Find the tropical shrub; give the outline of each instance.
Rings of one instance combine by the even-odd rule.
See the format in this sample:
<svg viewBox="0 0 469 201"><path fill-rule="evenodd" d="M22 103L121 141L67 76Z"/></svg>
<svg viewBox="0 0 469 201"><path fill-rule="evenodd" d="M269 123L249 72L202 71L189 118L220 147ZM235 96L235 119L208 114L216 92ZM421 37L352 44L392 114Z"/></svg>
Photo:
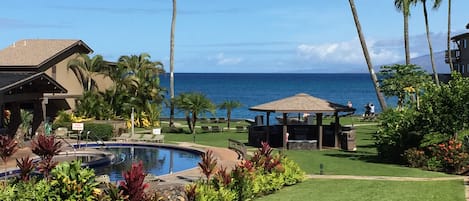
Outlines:
<svg viewBox="0 0 469 201"><path fill-rule="evenodd" d="M49 177L49 172L59 163L57 162L51 161L53 160L51 159L61 151L61 146L62 142L56 140L54 136L46 136L43 134L39 134L31 143L31 148L33 153L39 156L40 156L41 160L38 165L39 171L43 173L45 177Z"/></svg>
<svg viewBox="0 0 469 201"><path fill-rule="evenodd" d="M108 124L103 124L89 123L85 123L84 126L84 134L88 131L90 131L88 138L93 141L100 140L106 141L113 137L113 126Z"/></svg>
<svg viewBox="0 0 469 201"><path fill-rule="evenodd" d="M120 182L119 189L123 191L123 194L128 196L129 201L140 201L144 199L145 195L144 190L148 187L148 183L144 183L144 179L146 175L146 174L143 167L143 162L141 161L137 163L132 164L131 169L128 171L122 173L123 176L125 180Z"/></svg>
<svg viewBox="0 0 469 201"><path fill-rule="evenodd" d="M51 182L51 193L56 195L62 200L92 200L98 197L102 192L96 187L100 184L95 181L95 175L93 169L85 168L81 168L81 161L75 161L70 163L64 162L58 165L51 172L52 179Z"/></svg>
<svg viewBox="0 0 469 201"><path fill-rule="evenodd" d="M18 143L14 138L9 136L5 136L1 135L0 138L0 157L5 165L9 157L13 155L18 149L17 145Z"/></svg>
<svg viewBox="0 0 469 201"><path fill-rule="evenodd" d="M423 168L427 166L427 163L428 159L424 151L418 149L414 147L409 149L404 152L404 158L409 165L410 167L419 168Z"/></svg>
<svg viewBox="0 0 469 201"><path fill-rule="evenodd" d="M26 158L16 159L17 166L19 169L20 170L19 179L24 182L29 181L30 177L30 175L34 169L35 167L32 159L29 158L29 156L24 157Z"/></svg>
<svg viewBox="0 0 469 201"><path fill-rule="evenodd" d="M272 154L273 149L266 143L262 143L262 147L258 149L250 160L243 160L229 173L226 168L222 167L216 169L216 160L211 151L207 151L203 156L199 166L206 178L206 181L199 181L192 185L186 186L186 194L189 200L240 200L238 201L250 200L256 197L272 193L280 189L286 185L291 185L303 181L305 173L301 170L297 164L283 156L279 154Z"/></svg>
<svg viewBox="0 0 469 201"><path fill-rule="evenodd" d="M449 141L436 145L430 147L430 151L432 152L432 156L434 156L436 160L440 161L443 171L450 173L460 173L463 171L467 170L469 163L469 153L465 152L460 141L450 140Z"/></svg>
<svg viewBox="0 0 469 201"><path fill-rule="evenodd" d="M422 138L421 130L419 128L419 123L418 112L411 108L404 108L402 109L390 109L381 113L379 117L379 129L373 136L378 153L379 156L384 160L395 162L402 162L402 155L407 148L418 147Z"/></svg>

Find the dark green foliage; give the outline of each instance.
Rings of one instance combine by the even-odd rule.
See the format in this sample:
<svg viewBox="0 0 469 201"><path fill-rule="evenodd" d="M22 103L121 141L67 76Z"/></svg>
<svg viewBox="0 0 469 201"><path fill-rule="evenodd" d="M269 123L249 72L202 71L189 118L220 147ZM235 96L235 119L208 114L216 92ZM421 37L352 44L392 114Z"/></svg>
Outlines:
<svg viewBox="0 0 469 201"><path fill-rule="evenodd" d="M89 139L93 141L100 140L105 141L110 139L113 135L113 126L109 124L103 124L89 123L85 123L84 126L84 130L83 134L85 135L87 131L90 131L89 138Z"/></svg>
<svg viewBox="0 0 469 201"><path fill-rule="evenodd" d="M422 138L422 134L418 125L418 112L411 108L404 108L400 110L396 109L389 109L381 113L379 119L379 129L373 136L380 158L387 161L398 162L402 162L402 155L407 148L418 147Z"/></svg>

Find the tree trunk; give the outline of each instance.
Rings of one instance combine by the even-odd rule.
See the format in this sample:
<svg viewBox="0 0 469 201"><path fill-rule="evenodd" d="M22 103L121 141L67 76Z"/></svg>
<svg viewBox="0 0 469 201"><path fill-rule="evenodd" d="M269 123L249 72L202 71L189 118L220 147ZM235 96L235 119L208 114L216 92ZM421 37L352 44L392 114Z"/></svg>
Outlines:
<svg viewBox="0 0 469 201"><path fill-rule="evenodd" d="M173 4L172 19L171 25L170 42L170 123L170 127L174 127L174 35L175 31L176 15L176 0L172 0Z"/></svg>
<svg viewBox="0 0 469 201"><path fill-rule="evenodd" d="M447 47L449 62L451 72L452 71L454 70L453 62L452 60L451 49L450 45L451 39L451 0L448 0L448 20L447 25L448 23L447 38Z"/></svg>
<svg viewBox="0 0 469 201"><path fill-rule="evenodd" d="M409 40L408 31L408 19L409 13L408 14L409 6L408 0L405 0L404 5L404 9L403 13L404 19L404 36L405 54L405 59L406 65L409 65L411 63L410 58Z"/></svg>
<svg viewBox="0 0 469 201"><path fill-rule="evenodd" d="M429 48L430 54L431 63L435 81L436 85L439 86L439 80L438 75L435 64L433 52L431 40L430 35L429 27L427 10L426 6L426 2L422 2L423 6L424 17L425 21L426 31L427 40Z"/></svg>
<svg viewBox="0 0 469 201"><path fill-rule="evenodd" d="M231 111L227 111L227 123L228 131L230 128L231 115Z"/></svg>
<svg viewBox="0 0 469 201"><path fill-rule="evenodd" d="M381 92L377 78L374 72L373 66L369 55L365 39L361 30L361 26L358 17L354 2L353 0L349 0L350 5L355 23L364 55L367 64L371 79L372 79L376 94L382 110L383 112L387 107L383 94Z"/></svg>

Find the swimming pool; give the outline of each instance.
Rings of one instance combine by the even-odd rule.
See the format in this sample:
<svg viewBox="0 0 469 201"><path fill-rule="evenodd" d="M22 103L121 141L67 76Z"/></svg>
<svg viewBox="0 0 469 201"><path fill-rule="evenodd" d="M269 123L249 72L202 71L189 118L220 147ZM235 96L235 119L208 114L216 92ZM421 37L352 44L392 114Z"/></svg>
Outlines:
<svg viewBox="0 0 469 201"><path fill-rule="evenodd" d="M113 163L110 165L94 167L96 175L101 175L105 174L108 175L111 181L116 181L123 180L122 172L130 169L133 162L143 161L144 168L148 174L158 176L195 168L200 160L200 151L173 146L166 146L149 144L133 143L105 143L101 144L89 144L86 146L96 148L102 151L113 153L115 158Z"/></svg>

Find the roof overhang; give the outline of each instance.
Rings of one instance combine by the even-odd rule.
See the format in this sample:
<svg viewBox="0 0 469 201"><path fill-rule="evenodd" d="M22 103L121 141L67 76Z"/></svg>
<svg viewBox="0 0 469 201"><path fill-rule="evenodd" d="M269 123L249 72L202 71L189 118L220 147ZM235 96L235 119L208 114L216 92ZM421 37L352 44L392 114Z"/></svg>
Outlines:
<svg viewBox="0 0 469 201"><path fill-rule="evenodd" d="M67 90L53 79L47 75L43 72L37 73L29 73L7 72L0 72L0 77L8 76L13 77L8 83L3 83L3 85L0 85L0 93L7 95L25 93L67 93Z"/></svg>

